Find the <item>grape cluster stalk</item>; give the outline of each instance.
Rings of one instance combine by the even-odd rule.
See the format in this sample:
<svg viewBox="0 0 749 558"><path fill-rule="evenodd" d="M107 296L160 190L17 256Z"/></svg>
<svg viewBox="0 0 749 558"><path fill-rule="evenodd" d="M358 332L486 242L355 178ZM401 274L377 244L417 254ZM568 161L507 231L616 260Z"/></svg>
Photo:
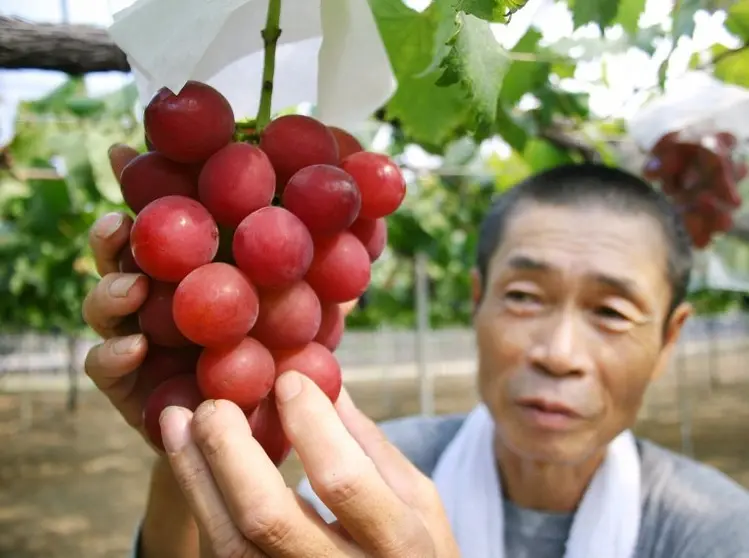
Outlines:
<svg viewBox="0 0 749 558"><path fill-rule="evenodd" d="M227 399L244 410L254 435L274 462L279 465L291 452L274 404L273 386L278 375L292 369L307 375L335 402L342 387L341 368L334 354L346 327L342 304L359 298L369 286L372 264L381 256L388 240L386 217L398 209L406 194L406 183L397 165L386 155L366 151L353 135L303 115L280 116L263 127L256 144L235 140L235 118L229 102L219 91L204 83L191 81L176 95L165 88L157 93L143 112L148 151L135 157L121 173L122 196L135 217L128 244L119 257L120 271L143 273L150 278L149 294L137 317L150 345L138 378L151 392L145 407L144 426L153 444L163 450L158 416L167 405L179 405L193 410L206 399Z"/></svg>
<svg viewBox="0 0 749 558"><path fill-rule="evenodd" d="M727 232L733 225L733 214L743 203L736 184L747 175L747 165L737 159L738 142L735 136L724 132L702 136L699 140L683 139L677 131L663 136L653 148L644 169L645 177L659 182L662 190L673 202L679 210L693 245L700 249L707 247L716 234Z"/></svg>

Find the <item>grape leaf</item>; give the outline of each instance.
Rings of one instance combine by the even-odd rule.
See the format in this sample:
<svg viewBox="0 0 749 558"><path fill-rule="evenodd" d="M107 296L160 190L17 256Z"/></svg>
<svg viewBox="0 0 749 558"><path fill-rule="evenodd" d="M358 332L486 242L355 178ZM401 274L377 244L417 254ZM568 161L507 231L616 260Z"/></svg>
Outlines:
<svg viewBox="0 0 749 558"><path fill-rule="evenodd" d="M445 44L455 28L454 0L435 1L421 13L408 7L400 0L369 0L398 82L398 89L385 108L386 119L398 121L403 132L410 140L430 146L438 146L447 141L456 130L464 125L470 111L465 95L459 86L437 87L436 82L442 72L438 66L449 50Z"/></svg>
<svg viewBox="0 0 749 558"><path fill-rule="evenodd" d="M717 44L712 47L713 58L720 57L714 67L714 76L719 79L727 83L738 85L744 87L749 87L749 50L734 51L727 55L723 54L731 50L720 44Z"/></svg>
<svg viewBox="0 0 749 558"><path fill-rule="evenodd" d="M522 97L525 93L533 91L547 81L551 68L551 64L547 62L513 60L504 79L499 95L503 103L513 107ZM513 53L532 54L536 52L541 33L531 28L520 40L512 50Z"/></svg>
<svg viewBox="0 0 749 558"><path fill-rule="evenodd" d="M749 0L742 0L732 5L729 9L725 24L726 28L732 33L739 37L743 42L749 42Z"/></svg>
<svg viewBox="0 0 749 558"><path fill-rule="evenodd" d="M438 81L437 85L448 85L459 84L466 90L480 120L491 122L495 120L499 92L505 75L510 65L510 57L494 36L489 23L474 16L462 14L458 16L459 23L457 31L450 40L451 50L441 64L444 72Z"/></svg>
<svg viewBox="0 0 749 558"><path fill-rule="evenodd" d="M459 8L467 14L472 15L483 20L495 23L503 23L507 21L508 8L507 3L503 0L463 0L458 3Z"/></svg>
<svg viewBox="0 0 749 558"><path fill-rule="evenodd" d="M434 2L423 12L418 12L408 7L400 0L370 0L370 5L375 16L379 31L395 74L398 80L426 72L435 57L443 58L446 53L444 45L453 32L455 15L453 0Z"/></svg>
<svg viewBox="0 0 749 558"><path fill-rule="evenodd" d="M572 7L574 30L591 22L596 22L601 30L615 21L618 10L619 0L575 0Z"/></svg>
<svg viewBox="0 0 749 558"><path fill-rule="evenodd" d="M645 8L646 0L620 0L619 8L616 18L616 22L622 25L623 29L630 35L636 35L639 29L638 24L640 15L641 15Z"/></svg>
<svg viewBox="0 0 749 558"><path fill-rule="evenodd" d="M385 112L388 119L398 120L403 131L410 141L424 144L423 147L437 147L448 141L456 131L463 126L471 111L463 92L458 86L440 87L435 86L439 74L435 72L422 77L411 77L401 81L395 94L387 105Z"/></svg>
<svg viewBox="0 0 749 558"><path fill-rule="evenodd" d="M672 38L674 46L682 36L686 36L690 37L694 34L695 26L694 16L701 7L701 0L678 0L675 4L672 16L673 20L672 25Z"/></svg>

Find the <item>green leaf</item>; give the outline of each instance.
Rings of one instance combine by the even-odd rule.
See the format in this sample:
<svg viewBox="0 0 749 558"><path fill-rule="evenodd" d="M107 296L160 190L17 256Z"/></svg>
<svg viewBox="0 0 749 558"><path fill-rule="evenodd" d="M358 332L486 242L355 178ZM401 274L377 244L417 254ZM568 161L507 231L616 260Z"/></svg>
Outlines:
<svg viewBox="0 0 749 558"><path fill-rule="evenodd" d="M745 43L749 42L749 0L741 0L736 2L729 8L725 24L726 28L732 33L741 39Z"/></svg>
<svg viewBox="0 0 749 558"><path fill-rule="evenodd" d="M579 28L589 23L596 22L601 30L613 23L616 18L618 10L619 0L575 0L573 7L573 21L574 29Z"/></svg>
<svg viewBox="0 0 749 558"><path fill-rule="evenodd" d="M437 84L442 85L460 84L473 102L477 114L482 121L494 122L500 89L506 73L510 65L510 60L505 50L495 38L488 22L470 15L460 15L459 20L459 29L450 42L452 47L448 55L441 64L444 72Z"/></svg>
<svg viewBox="0 0 749 558"><path fill-rule="evenodd" d="M425 73L431 65L438 66L434 62L435 58L441 60L446 54L445 44L454 31L455 25L455 17L454 0L444 0L434 1L424 12L418 12L408 7L400 0L368 0L375 16L379 31L388 54L394 72L398 80Z"/></svg>
<svg viewBox="0 0 749 558"><path fill-rule="evenodd" d="M531 92L547 82L551 68L551 64L547 62L520 61L513 60L503 81L499 96L507 106L514 106L526 93ZM541 35L538 31L530 29L521 39L512 51L514 53L532 54L536 52Z"/></svg>
<svg viewBox="0 0 749 558"><path fill-rule="evenodd" d="M639 29L638 24L640 16L645 8L646 0L620 0L618 11L616 18L616 22L622 25L623 29L630 35L636 35Z"/></svg>
<svg viewBox="0 0 749 558"><path fill-rule="evenodd" d="M701 7L701 0L676 0L672 16L672 39L674 46L682 36L690 37L694 34L695 24L694 16Z"/></svg>
<svg viewBox="0 0 749 558"><path fill-rule="evenodd" d="M545 140L535 138L529 141L523 154L526 161L535 174L561 165L573 162L572 157L566 152L562 150Z"/></svg>
<svg viewBox="0 0 749 558"><path fill-rule="evenodd" d="M471 111L463 90L459 86L437 87L436 82L442 72L438 68L448 49L445 43L455 28L454 0L439 0L432 3L427 9L420 13L408 7L400 0L370 0L370 5L375 15L378 27L398 82L398 89L385 108L386 118L398 120L404 134L412 141L438 147L448 140L464 123Z"/></svg>
<svg viewBox="0 0 749 558"><path fill-rule="evenodd" d="M515 150L522 153L528 140L529 134L520 123L516 121L510 113L499 103L495 124L495 130L502 138L509 145Z"/></svg>
<svg viewBox="0 0 749 558"><path fill-rule="evenodd" d="M398 120L404 133L409 137L410 141L431 146L442 146L464 123L472 111L464 93L458 86L440 87L435 84L439 76L435 73L419 78L410 78L400 81L398 89L387 105L385 113L388 119Z"/></svg>
<svg viewBox="0 0 749 558"><path fill-rule="evenodd" d="M508 8L507 3L502 0L463 0L458 5L461 10L468 14L492 23L503 23L507 21Z"/></svg>
<svg viewBox="0 0 749 558"><path fill-rule="evenodd" d="M714 68L714 76L728 84L732 84L744 87L749 87L749 50L734 51L727 55L723 54L731 50L722 45L716 45L712 48L713 58L720 57Z"/></svg>

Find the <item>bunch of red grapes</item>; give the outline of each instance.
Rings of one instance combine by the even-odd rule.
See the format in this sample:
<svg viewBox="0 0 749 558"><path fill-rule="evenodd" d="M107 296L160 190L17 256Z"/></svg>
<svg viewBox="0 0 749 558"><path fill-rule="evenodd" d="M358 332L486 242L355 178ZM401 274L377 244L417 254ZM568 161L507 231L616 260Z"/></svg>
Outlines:
<svg viewBox="0 0 749 558"><path fill-rule="evenodd" d="M120 256L120 271L144 273L150 278L148 297L138 314L140 327L150 344L138 378L152 391L145 407L144 426L153 444L163 450L158 416L167 405L179 405L193 410L206 399L229 399L246 412L254 436L277 465L285 459L291 449L281 427L273 397L274 380L284 371L295 370L311 378L333 402L338 398L342 383L341 370L334 353L342 337L345 318L341 304L358 299L369 286L371 265L384 251L387 234L385 218L401 205L407 188L398 166L385 155L365 151L352 135L303 115L287 115L271 121L260 134L258 145L235 140L235 116L226 98L213 87L190 81L177 96L165 88L156 94L145 109L144 120L149 152L141 154L125 167L120 178L124 200L136 216L128 244Z"/></svg>
<svg viewBox="0 0 749 558"><path fill-rule="evenodd" d="M747 165L736 161L737 138L730 133L720 133L703 137L698 141L686 141L680 138L680 133L674 132L663 136L651 151L651 156L643 171L646 178L659 181L663 192L673 200L682 214L685 226L694 246L701 249L709 244L716 233L727 232L733 225L733 213L741 206L742 200L736 184L747 175Z"/></svg>

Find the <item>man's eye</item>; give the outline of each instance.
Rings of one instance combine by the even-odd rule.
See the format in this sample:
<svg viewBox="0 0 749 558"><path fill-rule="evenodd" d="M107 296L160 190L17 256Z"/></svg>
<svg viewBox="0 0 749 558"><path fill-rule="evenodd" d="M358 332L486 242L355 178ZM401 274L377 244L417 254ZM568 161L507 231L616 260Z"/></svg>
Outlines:
<svg viewBox="0 0 749 558"><path fill-rule="evenodd" d="M602 317L607 319L622 320L629 320L626 316L616 310L609 307L599 307L596 311L597 314Z"/></svg>
<svg viewBox="0 0 749 558"><path fill-rule="evenodd" d="M505 294L505 298L510 301L520 303L534 303L538 301L538 297L529 293L521 291L509 291Z"/></svg>

